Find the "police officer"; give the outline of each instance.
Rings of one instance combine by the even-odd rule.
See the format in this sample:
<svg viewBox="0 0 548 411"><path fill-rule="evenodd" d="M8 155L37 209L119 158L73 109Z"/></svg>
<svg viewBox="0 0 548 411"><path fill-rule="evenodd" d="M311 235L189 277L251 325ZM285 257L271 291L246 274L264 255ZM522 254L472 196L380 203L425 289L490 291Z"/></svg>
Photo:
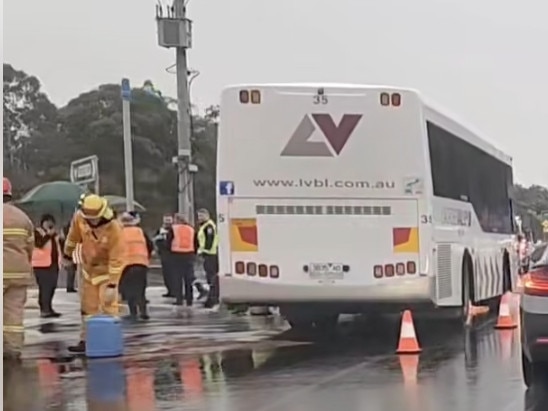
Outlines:
<svg viewBox="0 0 548 411"><path fill-rule="evenodd" d="M170 257L171 255L171 251L166 242L168 233L173 225L173 217L170 215L164 215L162 225L157 232L153 239L154 244L158 252L160 259L164 283L167 291L162 297L175 297L174 288L172 278L173 277Z"/></svg>
<svg viewBox="0 0 548 411"><path fill-rule="evenodd" d="M200 225L197 232L198 253L203 259L203 266L209 286L209 292L208 297L204 305L207 308L212 308L219 304L219 286L218 271L219 267L218 258L218 237L216 225L211 218L208 210L204 209L200 209L197 214L197 217Z"/></svg>

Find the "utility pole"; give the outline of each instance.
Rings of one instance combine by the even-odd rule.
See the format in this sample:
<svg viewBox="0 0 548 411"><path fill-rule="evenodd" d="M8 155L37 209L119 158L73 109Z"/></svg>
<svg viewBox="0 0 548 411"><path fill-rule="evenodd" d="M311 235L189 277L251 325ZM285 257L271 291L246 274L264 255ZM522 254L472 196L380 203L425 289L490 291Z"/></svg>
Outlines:
<svg viewBox="0 0 548 411"><path fill-rule="evenodd" d="M185 0L173 0L172 6L166 6L156 5L156 18L158 26L158 42L161 47L176 48L176 67L178 115L178 125L177 129L178 139L178 151L174 161L177 165L178 173L178 212L186 216L190 223L194 222L194 205L192 185L191 162L191 116L188 77L187 50L191 48L191 36L192 22L186 16Z"/></svg>

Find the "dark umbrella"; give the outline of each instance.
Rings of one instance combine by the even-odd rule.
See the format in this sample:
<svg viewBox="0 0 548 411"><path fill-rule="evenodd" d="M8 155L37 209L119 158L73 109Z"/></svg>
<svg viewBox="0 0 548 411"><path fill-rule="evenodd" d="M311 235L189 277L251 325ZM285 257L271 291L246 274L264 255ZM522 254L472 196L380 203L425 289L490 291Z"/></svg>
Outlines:
<svg viewBox="0 0 548 411"><path fill-rule="evenodd" d="M15 203L35 217L48 212L63 221L70 218L76 207L79 200L80 196L85 190L81 187L68 181L58 181L41 184L35 187L25 194L20 200Z"/></svg>

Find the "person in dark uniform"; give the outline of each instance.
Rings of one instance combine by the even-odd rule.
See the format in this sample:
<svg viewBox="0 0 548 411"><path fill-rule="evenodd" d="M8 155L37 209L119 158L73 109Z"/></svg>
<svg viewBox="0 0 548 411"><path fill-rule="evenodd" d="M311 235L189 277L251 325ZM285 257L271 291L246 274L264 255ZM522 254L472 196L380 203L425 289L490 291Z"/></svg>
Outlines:
<svg viewBox="0 0 548 411"><path fill-rule="evenodd" d="M196 238L198 247L197 252L203 259L203 265L209 287L209 292L208 297L204 305L207 308L212 308L219 304L219 283L218 272L219 268L218 257L218 236L216 226L207 209L200 209L197 214L197 217L200 225L198 229Z"/></svg>
<svg viewBox="0 0 548 411"><path fill-rule="evenodd" d="M167 243L167 235L173 223L173 217L170 215L164 215L162 225L156 233L153 239L154 244L159 256L162 269L162 275L167 292L162 296L166 298L171 297L175 297L175 293L173 289L172 279L171 254L170 249Z"/></svg>
<svg viewBox="0 0 548 411"><path fill-rule="evenodd" d="M40 221L40 226L35 229L35 246L32 257L32 264L34 273L39 289L39 295L38 299L42 318L56 318L62 315L53 310L52 303L57 285L59 273L59 263L61 254L59 240L55 227L55 220L53 216L49 214L44 214Z"/></svg>

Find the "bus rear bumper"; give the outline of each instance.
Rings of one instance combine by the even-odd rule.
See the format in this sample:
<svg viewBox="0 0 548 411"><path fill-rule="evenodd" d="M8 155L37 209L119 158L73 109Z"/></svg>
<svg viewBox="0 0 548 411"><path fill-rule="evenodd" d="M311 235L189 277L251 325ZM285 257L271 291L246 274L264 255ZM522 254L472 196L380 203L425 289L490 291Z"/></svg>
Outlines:
<svg viewBox="0 0 548 411"><path fill-rule="evenodd" d="M220 278L220 290L221 298L224 302L233 303L269 305L277 305L281 303L318 302L391 303L427 303L432 302L431 289L431 277L418 277L411 279L387 279L385 283L372 285L312 284L308 285L281 283L271 279L258 279L240 278L232 276L225 276Z"/></svg>

